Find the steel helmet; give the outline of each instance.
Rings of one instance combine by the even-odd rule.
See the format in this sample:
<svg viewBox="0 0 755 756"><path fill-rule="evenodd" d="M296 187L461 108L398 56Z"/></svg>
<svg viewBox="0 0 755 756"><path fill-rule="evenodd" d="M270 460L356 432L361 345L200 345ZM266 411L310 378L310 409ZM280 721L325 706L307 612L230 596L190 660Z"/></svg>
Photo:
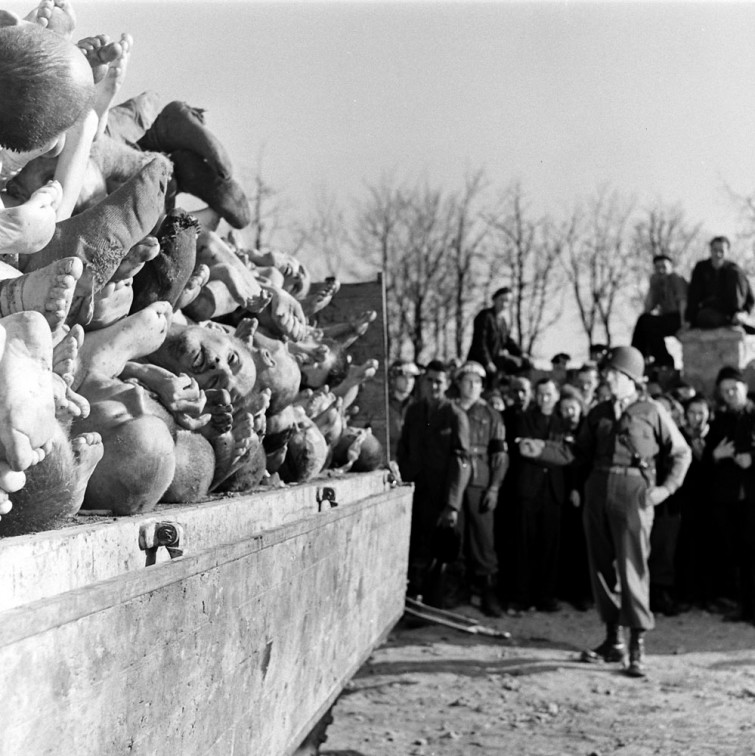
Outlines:
<svg viewBox="0 0 755 756"><path fill-rule="evenodd" d="M641 352L636 348L629 346L620 346L614 348L610 353L605 365L605 369L614 369L626 375L637 383L644 383L644 377L645 361Z"/></svg>

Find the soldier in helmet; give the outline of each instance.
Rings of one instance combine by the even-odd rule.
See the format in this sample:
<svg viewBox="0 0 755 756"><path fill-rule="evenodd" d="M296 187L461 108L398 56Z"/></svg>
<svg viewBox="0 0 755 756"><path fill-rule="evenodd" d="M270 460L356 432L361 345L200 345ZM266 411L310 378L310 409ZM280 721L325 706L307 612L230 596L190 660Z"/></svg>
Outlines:
<svg viewBox="0 0 755 756"><path fill-rule="evenodd" d="M470 479L464 492L463 505L459 512L459 529L463 536L463 547L471 576L467 574L480 590L481 610L489 616L500 617L502 613L496 594L494 582L498 566L494 540L494 514L499 496L499 492L508 464L504 426L500 413L492 408L481 396L486 375L485 367L474 361L467 361L456 371L455 380L459 391L458 405L468 416L470 431L469 457L471 465Z"/></svg>
<svg viewBox="0 0 755 756"><path fill-rule="evenodd" d="M606 638L597 648L583 652L582 661L625 661L622 627L630 628L629 661L624 670L632 677L644 676L644 633L655 626L649 604L649 544L654 508L680 487L691 461L691 451L665 409L655 401L643 397L640 390L643 383L644 361L642 354L634 347L616 347L610 354L605 365L606 379L611 389L612 399L599 404L591 410L573 443L524 438L520 442L520 452L524 456L559 465L578 459L590 464L590 472L585 485L584 523L593 592L599 614L606 627Z"/></svg>

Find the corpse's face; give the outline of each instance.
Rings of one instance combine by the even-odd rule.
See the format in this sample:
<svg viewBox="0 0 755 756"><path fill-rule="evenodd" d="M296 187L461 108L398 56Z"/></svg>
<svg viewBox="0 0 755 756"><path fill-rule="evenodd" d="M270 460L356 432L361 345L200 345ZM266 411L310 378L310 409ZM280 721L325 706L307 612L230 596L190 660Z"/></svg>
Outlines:
<svg viewBox="0 0 755 756"><path fill-rule="evenodd" d="M150 356L150 361L176 374L185 373L196 379L200 389L225 389L230 393L232 402L236 402L249 395L254 386L257 374L252 356L242 343L227 333L213 328L174 325L170 328L168 336L159 350Z"/></svg>

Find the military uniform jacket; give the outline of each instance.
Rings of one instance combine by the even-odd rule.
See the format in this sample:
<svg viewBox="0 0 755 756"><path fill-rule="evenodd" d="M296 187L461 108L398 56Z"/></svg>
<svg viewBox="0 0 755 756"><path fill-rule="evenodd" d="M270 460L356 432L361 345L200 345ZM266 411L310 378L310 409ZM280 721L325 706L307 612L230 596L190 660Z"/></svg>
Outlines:
<svg viewBox="0 0 755 756"><path fill-rule="evenodd" d="M671 494L680 487L691 461L691 450L665 408L655 401L648 399L638 399L625 407L617 419L613 403L609 401L599 403L588 414L573 443L559 442L547 442L541 460L562 464L576 460L590 465L592 471L600 470L609 471L613 468L637 467L645 470L648 485L663 485Z"/></svg>
<svg viewBox="0 0 755 756"><path fill-rule="evenodd" d="M468 485L485 488L492 484L500 486L503 476L498 480L491 481L491 465L494 455L506 454L506 435L504 425L500 413L483 400L479 400L466 411L469 422L470 438L470 477Z"/></svg>
<svg viewBox="0 0 755 756"><path fill-rule="evenodd" d="M408 406L397 451L397 460L403 480L416 483L416 493L434 498L439 509L446 505L460 510L464 490L468 483L470 471L469 460L470 434L467 414L450 400L443 399L439 402L418 401Z"/></svg>

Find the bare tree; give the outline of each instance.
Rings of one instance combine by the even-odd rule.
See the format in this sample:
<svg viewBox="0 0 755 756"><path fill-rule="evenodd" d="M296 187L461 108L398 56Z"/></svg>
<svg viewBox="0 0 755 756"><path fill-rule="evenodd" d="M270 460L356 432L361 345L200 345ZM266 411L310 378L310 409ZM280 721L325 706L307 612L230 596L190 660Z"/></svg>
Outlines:
<svg viewBox="0 0 755 756"><path fill-rule="evenodd" d="M624 199L604 186L588 204L586 210L576 208L561 229L561 243L564 250L564 267L585 333L590 343L595 343L598 328L603 330L606 343L610 345L627 286L636 274L632 259L633 251L627 232L634 205L633 201Z"/></svg>
<svg viewBox="0 0 755 756"><path fill-rule="evenodd" d="M654 205L646 207L634 223L632 241L633 253L632 257L636 288L631 294L630 301L635 308L640 308L644 299L648 276L652 269L652 259L657 255L666 255L670 257L682 275L688 275L699 253L702 223L689 224L680 205L666 205L659 202Z"/></svg>
<svg viewBox="0 0 755 756"><path fill-rule="evenodd" d="M487 215L488 224L495 236L496 244L495 264L498 269L504 268L509 271L513 298L512 322L514 335L525 352L531 353L540 337L561 315L562 300L558 295L562 273L558 265L562 252L562 246L551 220L544 216L533 218L520 183L514 183L502 196L495 210Z"/></svg>

